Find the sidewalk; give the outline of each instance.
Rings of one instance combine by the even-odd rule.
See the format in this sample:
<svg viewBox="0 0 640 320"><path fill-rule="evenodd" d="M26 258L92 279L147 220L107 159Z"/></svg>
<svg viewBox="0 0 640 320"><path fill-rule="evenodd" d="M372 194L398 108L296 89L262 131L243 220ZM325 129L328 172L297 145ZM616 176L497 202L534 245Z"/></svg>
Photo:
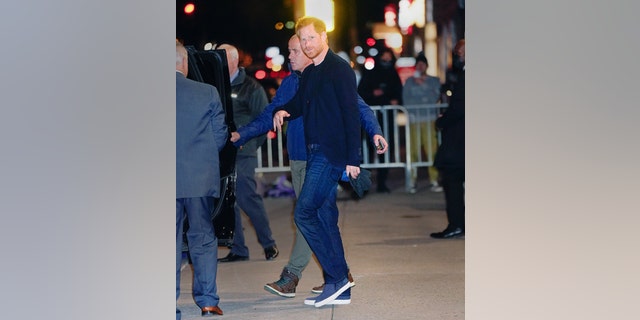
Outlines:
<svg viewBox="0 0 640 320"><path fill-rule="evenodd" d="M425 319L443 320L464 319L465 241L461 239L445 240L430 239L429 234L446 228L443 194L430 192L427 187L419 188L416 194L405 193L400 183L390 185L393 193L387 194L370 193L359 201L351 200L346 192L339 192L340 227L348 263L356 284L351 291L351 304L319 307L307 306L303 302L306 297L313 296L310 292L311 288L322 283L322 274L315 260L310 263L299 282L295 298L281 298L262 289L265 284L277 280L289 257L294 235L292 198L265 198L264 202L269 215L273 236L281 253L274 261L266 261L253 229L247 218L243 214L246 242L251 254L250 260L219 264L217 282L223 316L213 318L242 320L251 319L326 319L349 320L390 319L394 320ZM188 265L183 268L181 282L181 292L178 304L184 320L203 319L191 295L192 268ZM227 248L219 247L219 258L229 253Z"/></svg>

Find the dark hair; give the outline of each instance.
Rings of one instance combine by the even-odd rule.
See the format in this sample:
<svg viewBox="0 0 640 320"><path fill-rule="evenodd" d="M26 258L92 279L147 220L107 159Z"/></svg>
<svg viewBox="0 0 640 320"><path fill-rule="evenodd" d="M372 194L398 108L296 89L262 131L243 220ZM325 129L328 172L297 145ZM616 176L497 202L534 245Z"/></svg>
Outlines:
<svg viewBox="0 0 640 320"><path fill-rule="evenodd" d="M416 64L419 62L424 62L428 67L428 61L425 55L424 56L424 52L420 52L415 58L416 62Z"/></svg>
<svg viewBox="0 0 640 320"><path fill-rule="evenodd" d="M380 48L379 53L377 56L379 58L376 60L381 60L381 58L384 54L385 53L389 52L392 58L391 62L395 65L395 63L397 59L395 55L395 54L391 48L385 46L385 47Z"/></svg>

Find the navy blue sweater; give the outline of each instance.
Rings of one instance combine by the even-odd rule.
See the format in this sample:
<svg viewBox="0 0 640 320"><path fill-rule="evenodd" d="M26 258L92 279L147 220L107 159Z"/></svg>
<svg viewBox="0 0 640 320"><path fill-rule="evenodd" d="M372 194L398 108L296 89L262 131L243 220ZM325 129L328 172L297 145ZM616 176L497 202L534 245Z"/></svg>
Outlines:
<svg viewBox="0 0 640 320"><path fill-rule="evenodd" d="M289 120L302 116L304 124L305 140L307 144L319 144L321 151L333 165L341 167L348 165L359 166L362 152L360 143L361 139L360 117L357 102L357 91L355 74L347 62L330 50L321 64L308 66L303 73L299 89L295 97L284 106L276 107L274 113L280 110L286 110L290 115Z"/></svg>

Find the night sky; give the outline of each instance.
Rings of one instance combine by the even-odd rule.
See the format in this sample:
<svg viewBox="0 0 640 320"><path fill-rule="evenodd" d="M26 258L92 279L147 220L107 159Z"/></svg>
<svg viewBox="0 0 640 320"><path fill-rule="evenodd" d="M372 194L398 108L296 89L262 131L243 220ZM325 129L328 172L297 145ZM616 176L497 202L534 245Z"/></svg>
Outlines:
<svg viewBox="0 0 640 320"><path fill-rule="evenodd" d="M185 44L200 47L206 42L231 43L243 50L248 51L255 55L259 55L269 46L276 45L285 51L287 41L294 31L289 29L275 30L274 25L279 21L284 22L294 20L293 13L293 0L181 0L177 0L176 36L184 40ZM356 37L362 40L371 34L367 26L369 22L383 22L383 7L388 3L398 2L391 0L335 0L337 14L343 14L345 19L353 19L355 23ZM190 17L183 12L184 5L189 2L194 2L197 10ZM353 3L348 6L342 3Z"/></svg>

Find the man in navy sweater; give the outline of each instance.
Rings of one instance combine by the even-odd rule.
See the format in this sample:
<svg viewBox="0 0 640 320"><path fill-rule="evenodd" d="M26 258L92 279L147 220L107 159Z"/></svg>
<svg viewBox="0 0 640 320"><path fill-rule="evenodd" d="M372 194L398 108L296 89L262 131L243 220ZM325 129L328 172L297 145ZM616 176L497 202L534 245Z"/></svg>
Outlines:
<svg viewBox="0 0 640 320"><path fill-rule="evenodd" d="M277 107L273 118L274 128L280 131L285 118L293 119L302 116L304 125L305 141L307 145L307 163L304 183L295 208L294 217L296 224L317 258L323 270L325 285L322 294L305 300L305 304L319 307L329 304L350 304L350 289L353 283L348 280L348 271L340 232L337 224L339 214L336 202L336 191L338 182L346 168L346 174L356 179L360 172L359 164L362 154L360 144L361 134L355 75L348 63L329 49L324 21L314 17L303 17L298 20L295 28L304 52L313 62L303 73L299 88L294 98L284 106Z"/></svg>
<svg viewBox="0 0 640 320"><path fill-rule="evenodd" d="M243 146L246 141L263 134L273 128L272 114L275 107L283 105L292 99L297 92L301 73L313 62L302 51L298 35L293 35L288 43L290 65L293 72L283 80L271 104L267 106L261 114L247 125L239 128L237 132L232 132L230 140L238 147ZM288 262L281 274L279 280L264 286L265 290L283 297L295 297L296 288L303 271L310 262L312 251L297 227L293 248ZM290 121L286 131L287 139L287 150L290 162L294 190L296 195L300 195L304 179L307 158L304 134L303 119L300 117ZM376 148L378 154L384 153L387 149L387 143L382 135L382 131L376 118L370 107L366 104L362 98L358 97L358 104L360 115L360 122L376 147L382 145L381 149ZM314 290L322 291L322 287L315 287Z"/></svg>

